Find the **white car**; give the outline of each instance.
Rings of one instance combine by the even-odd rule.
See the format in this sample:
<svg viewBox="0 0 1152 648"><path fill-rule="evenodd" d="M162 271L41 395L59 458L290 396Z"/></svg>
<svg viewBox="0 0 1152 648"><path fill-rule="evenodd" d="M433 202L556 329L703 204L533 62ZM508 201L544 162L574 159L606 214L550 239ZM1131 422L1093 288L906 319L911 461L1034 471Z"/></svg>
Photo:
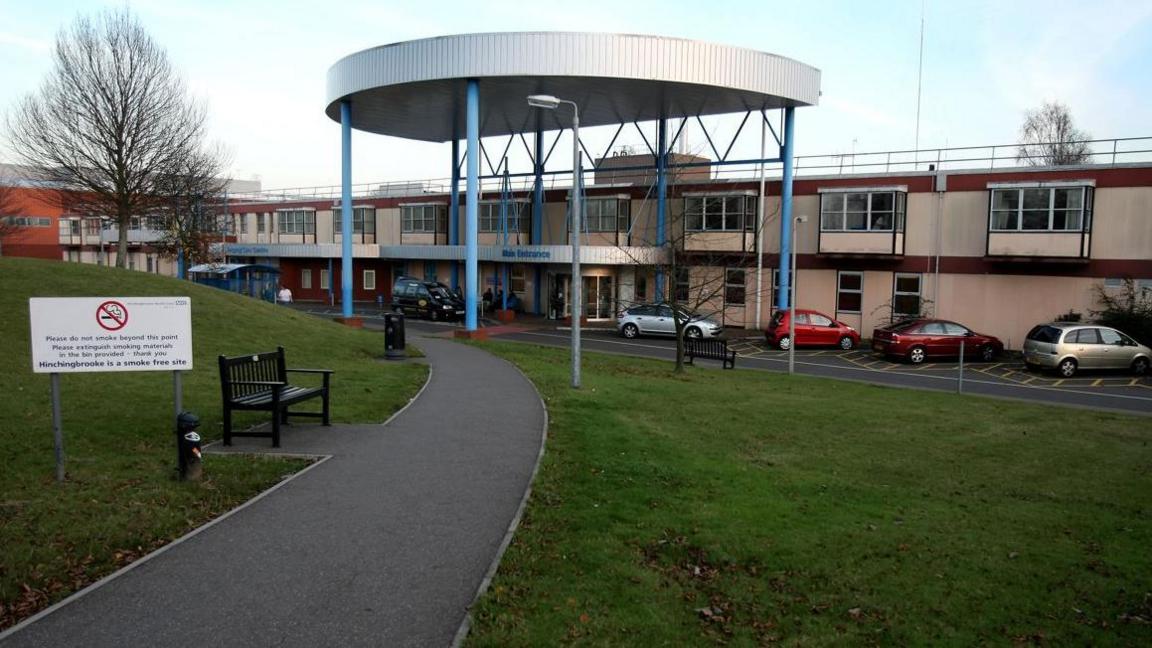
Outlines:
<svg viewBox="0 0 1152 648"><path fill-rule="evenodd" d="M629 308L618 313L617 324L618 331L623 337L631 339L641 335L661 335L674 336L676 332L676 325L673 308L666 304L641 304ZM710 338L719 336L723 330L722 325L703 316L693 314L683 309L678 309L684 323L684 336L690 338Z"/></svg>

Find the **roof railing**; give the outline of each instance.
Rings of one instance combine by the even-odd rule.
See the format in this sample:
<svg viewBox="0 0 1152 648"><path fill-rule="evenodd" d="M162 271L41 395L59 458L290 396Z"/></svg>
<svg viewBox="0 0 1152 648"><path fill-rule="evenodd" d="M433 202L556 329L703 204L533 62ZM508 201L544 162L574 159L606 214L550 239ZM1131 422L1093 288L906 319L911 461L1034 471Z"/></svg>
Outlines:
<svg viewBox="0 0 1152 648"><path fill-rule="evenodd" d="M796 176L842 176L965 170L995 170L1043 167L1044 153L1027 153L1019 143L985 146L955 147L796 156L794 168ZM1084 165L1103 166L1152 162L1152 136L1075 141L1087 146ZM415 198L422 195L444 195L450 192L451 178L361 183L352 185L353 200L387 197ZM341 191L340 185L265 190L259 192L228 195L232 203L291 203L331 201L334 207L339 203ZM758 172L757 163L712 166L710 181L731 182L756 179ZM572 171L546 172L543 177L544 189L571 189ZM481 194L494 194L488 199L497 199L503 176L482 176L479 181ZM532 191L534 178L529 174L514 174L509 179L514 193ZM653 181L655 169L604 169L605 172ZM765 171L771 176L779 176L780 163L768 163ZM695 183L706 180L694 173L681 181ZM1030 146L1032 151L1054 144L1041 143ZM586 186L610 186L603 183L596 185L586 179ZM585 173L596 173L597 169L585 169ZM677 170L672 167L673 181Z"/></svg>

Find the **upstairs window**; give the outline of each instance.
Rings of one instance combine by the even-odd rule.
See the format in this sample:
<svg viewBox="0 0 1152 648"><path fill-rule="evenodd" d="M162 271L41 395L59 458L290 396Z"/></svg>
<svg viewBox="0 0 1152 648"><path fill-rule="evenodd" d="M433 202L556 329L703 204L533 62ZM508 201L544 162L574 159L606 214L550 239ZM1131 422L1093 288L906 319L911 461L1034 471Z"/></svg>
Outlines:
<svg viewBox="0 0 1152 648"><path fill-rule="evenodd" d="M430 204L421 204L417 205L401 205L402 233L443 233L447 231L447 213L442 205Z"/></svg>
<svg viewBox="0 0 1152 648"><path fill-rule="evenodd" d="M354 234L374 234L376 230L375 215L375 209L372 207L353 207L353 218L352 222ZM342 234L342 209L338 206L333 210L334 220L334 234Z"/></svg>
<svg viewBox="0 0 1152 648"><path fill-rule="evenodd" d="M685 226L688 231L742 231L754 229L756 222L756 196L729 195L727 196L694 196L686 197L684 207Z"/></svg>
<svg viewBox="0 0 1152 648"><path fill-rule="evenodd" d="M508 233L524 232L528 231L528 224L530 220L529 211L529 203L522 201L512 201L505 204L504 214L507 220L507 229ZM480 232L489 233L501 233L505 231L502 223L500 202L479 203L479 219L478 226Z"/></svg>
<svg viewBox="0 0 1152 648"><path fill-rule="evenodd" d="M630 201L613 197L611 198L589 198L584 201L584 217L585 221L582 229L587 232L611 233L628 231L630 227Z"/></svg>
<svg viewBox="0 0 1152 648"><path fill-rule="evenodd" d="M285 210L277 212L279 229L279 233L284 234L315 234L315 212L312 210Z"/></svg>
<svg viewBox="0 0 1152 648"><path fill-rule="evenodd" d="M1028 231L1077 232L1085 230L1090 219L1093 191L1092 187L1029 187L994 189L991 193L990 222L990 231Z"/></svg>
<svg viewBox="0 0 1152 648"><path fill-rule="evenodd" d="M906 193L901 191L877 191L875 192L831 192L821 194L821 231L828 232L855 231L861 232L878 231L886 232L903 231L906 206Z"/></svg>

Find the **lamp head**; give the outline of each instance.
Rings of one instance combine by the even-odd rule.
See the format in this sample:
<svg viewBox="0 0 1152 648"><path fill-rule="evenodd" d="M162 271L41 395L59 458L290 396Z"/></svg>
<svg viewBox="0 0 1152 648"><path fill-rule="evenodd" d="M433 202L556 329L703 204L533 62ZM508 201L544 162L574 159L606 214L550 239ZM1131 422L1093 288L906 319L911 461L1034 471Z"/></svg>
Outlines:
<svg viewBox="0 0 1152 648"><path fill-rule="evenodd" d="M560 104L560 100L554 96L548 95L531 95L527 97L527 103L531 106L546 109L556 109Z"/></svg>

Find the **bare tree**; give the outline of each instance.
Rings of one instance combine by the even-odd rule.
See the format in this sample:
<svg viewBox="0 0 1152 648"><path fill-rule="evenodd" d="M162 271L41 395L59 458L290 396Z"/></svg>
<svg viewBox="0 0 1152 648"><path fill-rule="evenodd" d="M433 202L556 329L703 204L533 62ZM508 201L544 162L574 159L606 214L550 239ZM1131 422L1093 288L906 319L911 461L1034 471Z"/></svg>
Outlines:
<svg viewBox="0 0 1152 648"><path fill-rule="evenodd" d="M1041 108L1028 111L1024 123L1021 128L1017 159L1033 166L1052 166L1082 164L1090 162L1091 151L1087 141L1091 138L1090 134L1075 127L1071 113L1067 106L1058 102L1045 102Z"/></svg>
<svg viewBox="0 0 1152 648"><path fill-rule="evenodd" d="M0 164L0 241L19 232L23 228L14 217L17 215L18 207L16 195L16 181Z"/></svg>
<svg viewBox="0 0 1152 648"><path fill-rule="evenodd" d="M213 244L220 242L222 234L227 231L229 215L224 196L227 180L220 177L224 154L218 151L191 156L173 174L165 176L158 184L156 212L163 215L159 228L163 236L152 244L162 256L170 258L183 257L189 265L217 260Z"/></svg>
<svg viewBox="0 0 1152 648"><path fill-rule="evenodd" d="M40 169L58 190L60 204L77 213L107 218L119 226L117 266L126 266L129 225L132 218L152 215L171 207L173 193L183 184L172 180L184 174L214 177L221 166L220 158L204 147L206 108L192 99L163 51L128 9L104 12L94 19L81 17L57 35L53 54L54 66L39 91L22 99L7 120L14 152L28 165Z"/></svg>

